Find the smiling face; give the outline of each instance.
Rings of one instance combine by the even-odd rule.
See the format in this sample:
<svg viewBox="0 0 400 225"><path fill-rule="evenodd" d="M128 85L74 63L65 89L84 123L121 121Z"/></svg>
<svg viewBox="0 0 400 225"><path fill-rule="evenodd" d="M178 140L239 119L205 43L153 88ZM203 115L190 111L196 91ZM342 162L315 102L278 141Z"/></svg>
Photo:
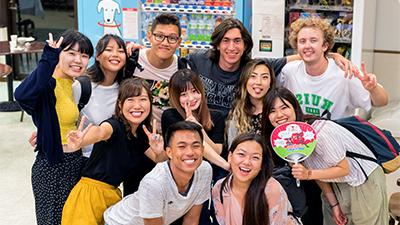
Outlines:
<svg viewBox="0 0 400 225"><path fill-rule="evenodd" d="M260 144L253 140L249 140L238 144L234 151L229 153L228 160L230 164L233 176L234 182L239 182L243 183L250 184L253 179L257 176L261 169L263 161L263 153L262 148Z"/></svg>
<svg viewBox="0 0 400 225"><path fill-rule="evenodd" d="M204 150L201 138L198 132L190 130L179 130L175 131L170 140L169 145L166 149L166 153L170 159L170 163L171 169L173 173L182 173L188 175L192 175L202 162L203 152Z"/></svg>
<svg viewBox="0 0 400 225"><path fill-rule="evenodd" d="M182 108L185 108L185 104L189 104L189 109L193 111L198 109L201 103L202 97L201 93L190 83L188 83L186 91L181 92L180 94L179 101Z"/></svg>
<svg viewBox="0 0 400 225"><path fill-rule="evenodd" d="M296 116L295 111L293 107L288 101L284 100L283 101L279 98L276 98L273 104L269 114L268 117L273 127L274 126L275 127L284 123L296 121Z"/></svg>
<svg viewBox="0 0 400 225"><path fill-rule="evenodd" d="M137 127L149 116L151 105L149 97L147 92L145 88L142 88L141 94L139 96L135 96L127 98L126 98L121 107L121 103L119 103L120 110L122 107L122 113L125 118L131 126Z"/></svg>
<svg viewBox="0 0 400 225"><path fill-rule="evenodd" d="M249 78L246 84L246 89L251 99L256 100L261 100L265 96L268 91L270 87L271 81L271 75L269 69L264 65L259 65L254 68L254 69Z"/></svg>
<svg viewBox="0 0 400 225"><path fill-rule="evenodd" d="M118 44L114 39L110 39L109 43L108 43L103 52L96 56L96 59L99 63L102 70L104 74L109 74L106 72L117 73L125 64L126 60L126 56L125 52L123 48L118 46Z"/></svg>
<svg viewBox="0 0 400 225"><path fill-rule="evenodd" d="M75 45L68 49L68 48L69 47L65 48L69 50L62 50L59 56L59 61L57 65L57 69L61 72L60 75L61 77L68 78L72 79L72 78L80 76L85 73L89 60L89 55L84 53L79 52L79 46L80 45L76 44Z"/></svg>
<svg viewBox="0 0 400 225"><path fill-rule="evenodd" d="M233 28L226 32L226 33L219 44L217 48L220 52L219 65L223 70L228 71L233 71L238 69L239 67L241 58L244 53L245 47L245 46L240 30L237 28Z"/></svg>
<svg viewBox="0 0 400 225"><path fill-rule="evenodd" d="M304 27L298 32L297 41L297 49L299 54L303 60L307 64L316 64L324 60L324 52L328 50L328 43L324 41L324 36L322 30L315 27Z"/></svg>
<svg viewBox="0 0 400 225"><path fill-rule="evenodd" d="M151 49L152 55L156 56L158 59L162 60L166 60L171 59L171 57L175 54L176 50L180 45L179 29L176 25L168 24L169 25L163 24L158 24L154 29L153 31L149 31L147 34L147 39L150 41L151 45ZM167 39L168 39L168 37L178 38L178 41L175 43L169 43ZM165 39L161 41L157 40L160 36L169 36L164 38Z"/></svg>

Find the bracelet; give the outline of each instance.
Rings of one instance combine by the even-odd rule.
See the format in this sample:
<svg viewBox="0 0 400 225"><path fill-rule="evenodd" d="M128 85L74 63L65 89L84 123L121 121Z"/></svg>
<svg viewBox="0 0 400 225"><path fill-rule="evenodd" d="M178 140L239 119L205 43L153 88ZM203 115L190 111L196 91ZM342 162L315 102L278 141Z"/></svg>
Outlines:
<svg viewBox="0 0 400 225"><path fill-rule="evenodd" d="M330 206L331 210L332 209L340 204L339 203L338 201L336 204Z"/></svg>

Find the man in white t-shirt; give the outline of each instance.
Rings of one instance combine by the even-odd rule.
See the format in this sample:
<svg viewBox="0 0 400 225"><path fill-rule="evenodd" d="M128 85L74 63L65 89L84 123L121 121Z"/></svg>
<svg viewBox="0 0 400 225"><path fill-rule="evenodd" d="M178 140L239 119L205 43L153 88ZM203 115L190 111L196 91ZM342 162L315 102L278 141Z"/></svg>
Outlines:
<svg viewBox="0 0 400 225"><path fill-rule="evenodd" d="M183 224L188 224L195 225L199 224L200 213L204 202L209 199L212 174L211 166L207 162L202 161L203 151L203 137L200 126L192 122L186 121L181 121L171 126L167 132L166 137L167 146L166 150L169 160L165 162L157 164L155 168L142 179L138 191L133 194L127 196L115 205L107 209L103 216L107 225L120 225L124 224L139 225L165 225L170 224L179 218L183 216Z"/></svg>
<svg viewBox="0 0 400 225"><path fill-rule="evenodd" d="M377 83L376 76L366 72L365 65L362 63L362 73L355 73L356 78L350 79L346 79L342 70L336 65L334 61L326 57L328 53L332 48L334 43L334 31L332 26L323 19L315 18L308 18L306 19L300 19L292 23L289 40L292 47L297 50L302 59L301 61L295 61L286 64L278 77L279 82L295 94L302 108L304 113L320 116L326 110L330 112L333 119L341 118L352 115L356 108L362 108L368 112L372 106L382 106L388 104L388 97L387 93L381 85Z"/></svg>
<svg viewBox="0 0 400 225"><path fill-rule="evenodd" d="M136 62L141 66L141 69L135 68L133 76L139 77L145 79L149 82L151 91L153 96L153 115L160 124L161 115L165 107L169 106L168 89L168 83L171 77L178 69L178 58L175 53L181 42L181 29L179 19L175 14L164 13L157 16L152 22L151 30L147 31L147 38L151 44L151 48L144 48L139 50L139 55ZM130 49L131 45L126 48Z"/></svg>

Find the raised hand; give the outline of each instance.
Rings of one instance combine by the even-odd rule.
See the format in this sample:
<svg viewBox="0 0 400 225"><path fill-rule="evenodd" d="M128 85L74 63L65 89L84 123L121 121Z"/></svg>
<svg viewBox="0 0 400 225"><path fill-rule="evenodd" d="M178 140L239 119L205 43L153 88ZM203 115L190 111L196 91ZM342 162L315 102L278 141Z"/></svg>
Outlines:
<svg viewBox="0 0 400 225"><path fill-rule="evenodd" d="M36 148L37 142L37 132L35 131L33 131L28 141L33 148Z"/></svg>
<svg viewBox="0 0 400 225"><path fill-rule="evenodd" d="M164 151L164 142L162 136L159 134L157 134L157 120L155 119L153 119L152 130L152 132L151 132L147 129L145 125L143 125L143 129L148 138L150 147L154 152L154 153L158 155Z"/></svg>
<svg viewBox="0 0 400 225"><path fill-rule="evenodd" d="M55 41L54 42L52 33L49 33L49 39L47 40L46 41L50 47L55 48L59 48L63 40L63 37L59 37L61 38L57 41Z"/></svg>
<svg viewBox="0 0 400 225"><path fill-rule="evenodd" d="M185 120L188 121L193 122L201 126L201 125L193 115L192 110L191 110L189 105L190 103L188 102L186 103L185 104L185 108L184 106L186 116Z"/></svg>
<svg viewBox="0 0 400 225"><path fill-rule="evenodd" d="M357 78L361 80L363 86L366 90L370 91L376 87L378 83L377 84L377 79L375 75L376 74L368 73L366 70L365 64L363 61L361 64L361 68L362 74L359 72L355 74Z"/></svg>
<svg viewBox="0 0 400 225"><path fill-rule="evenodd" d="M85 136L92 125L91 123L84 129L83 129L85 122L88 119L84 116L81 120L79 126L77 130L71 131L67 134L67 143L68 149L75 150L75 151L80 149L82 147L82 143Z"/></svg>

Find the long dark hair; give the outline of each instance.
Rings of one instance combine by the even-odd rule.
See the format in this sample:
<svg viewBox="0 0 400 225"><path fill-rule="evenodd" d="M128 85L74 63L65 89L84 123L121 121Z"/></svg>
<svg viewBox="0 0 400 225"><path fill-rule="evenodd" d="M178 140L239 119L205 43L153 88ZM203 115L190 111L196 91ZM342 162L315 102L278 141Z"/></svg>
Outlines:
<svg viewBox="0 0 400 225"><path fill-rule="evenodd" d="M174 73L170 80L169 85L169 97L171 106L175 108L184 119L186 115L185 113L185 109L181 106L179 98L181 93L187 91L189 84L192 84L195 89L202 95L200 104L198 109L194 113L194 115L199 122L206 130L210 130L212 128L213 124L211 120L210 112L208 107L203 84L198 75L193 71L189 69L181 69Z"/></svg>
<svg viewBox="0 0 400 225"><path fill-rule="evenodd" d="M106 34L97 42L96 49L96 56L98 56L103 53L106 48L108 44L111 40L115 40L118 46L119 47L123 49L125 53L126 59L128 58L127 53L126 46L124 40L119 37L119 36L112 34ZM95 83L101 83L105 78L103 71L101 70L100 63L97 59L95 59L95 63L89 68L88 69L87 73L91 78L91 80ZM119 70L115 79L119 84L126 76L124 74L124 70L125 66Z"/></svg>
<svg viewBox="0 0 400 225"><path fill-rule="evenodd" d="M114 117L119 120L123 121L129 138L131 135L131 131L130 133L131 128L127 120L124 116L122 111L122 107L126 99L132 97L141 96L144 87L149 99L150 103L150 110L149 114L142 123L138 126L138 130L142 129L141 125L145 125L150 131L150 123L152 115L152 106L151 104L152 100L152 96L148 84L143 79L139 78L129 78L124 80L120 86L118 96L117 102L115 108L115 113Z"/></svg>
<svg viewBox="0 0 400 225"><path fill-rule="evenodd" d="M269 119L269 114L270 114L275 102L279 98L287 107L286 101L291 104L295 112L296 121L304 121L304 115L300 106L295 96L291 91L286 88L282 87L276 87L278 88L271 89L267 94L264 100L263 106L262 115L264 119L262 121L261 134L264 139L267 140L268 148L272 153L272 146L270 142L270 138L271 134L275 127L271 123ZM285 164L283 160L279 158L276 154L272 154L275 164Z"/></svg>
<svg viewBox="0 0 400 225"><path fill-rule="evenodd" d="M235 18L227 18L215 28L211 36L211 43L210 43L213 47L211 51L210 58L213 62L218 63L219 61L220 56L220 52L218 49L220 44L226 33L230 30L235 28L239 29L243 40L245 49L242 56L240 61L240 65L244 65L249 59L250 61L250 54L253 47L253 41L251 35L247 29L245 27L241 21Z"/></svg>
<svg viewBox="0 0 400 225"><path fill-rule="evenodd" d="M261 169L255 178L251 182L245 196L244 208L243 217L243 225L269 225L269 208L266 196L265 195L265 189L266 185L272 174L273 163L271 159L271 153L267 150L267 146L263 138L257 134L251 133L243 133L238 136L233 140L232 144L229 149L229 152L232 154L236 149L238 145L244 142L249 141L255 141L261 146L262 150L262 158ZM232 185L227 182L232 175L233 174L229 174L224 180L221 185L221 190L227 190L227 185Z"/></svg>

